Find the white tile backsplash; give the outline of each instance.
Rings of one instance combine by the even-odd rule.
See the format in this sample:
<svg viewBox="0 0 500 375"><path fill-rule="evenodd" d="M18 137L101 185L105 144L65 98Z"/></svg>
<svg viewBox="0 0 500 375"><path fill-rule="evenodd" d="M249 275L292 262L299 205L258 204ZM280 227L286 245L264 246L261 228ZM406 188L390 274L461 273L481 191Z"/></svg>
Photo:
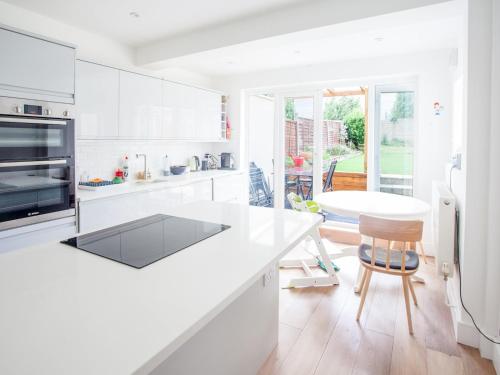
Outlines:
<svg viewBox="0 0 500 375"><path fill-rule="evenodd" d="M209 142L152 141L112 140L78 140L76 144L76 177L78 182L82 173L92 177L99 177L105 179L111 179L114 175L115 170L122 167L122 161L125 155L128 155L130 176L135 180L135 174L143 169L143 159L136 159L136 153L143 153L147 155L147 164L154 177L160 176L163 168L164 156L168 154L171 165L187 165L190 157L194 155L199 156L201 161L204 154L213 152L214 144Z"/></svg>

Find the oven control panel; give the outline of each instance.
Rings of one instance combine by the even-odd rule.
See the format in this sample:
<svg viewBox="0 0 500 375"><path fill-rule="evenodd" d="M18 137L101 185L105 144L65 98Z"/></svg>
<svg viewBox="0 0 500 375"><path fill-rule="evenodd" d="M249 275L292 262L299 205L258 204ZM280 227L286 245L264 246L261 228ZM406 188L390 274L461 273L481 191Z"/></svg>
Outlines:
<svg viewBox="0 0 500 375"><path fill-rule="evenodd" d="M0 114L5 115L13 115L28 116L54 118L64 118L68 119L73 118L74 106L72 105L62 103L48 102L20 99L16 98L0 97Z"/></svg>

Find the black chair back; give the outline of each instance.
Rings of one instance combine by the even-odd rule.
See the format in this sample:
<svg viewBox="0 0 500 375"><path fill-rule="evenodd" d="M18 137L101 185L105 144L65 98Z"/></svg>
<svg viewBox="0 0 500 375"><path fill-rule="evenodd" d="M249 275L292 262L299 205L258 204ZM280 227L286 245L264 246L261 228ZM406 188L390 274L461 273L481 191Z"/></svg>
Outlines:
<svg viewBox="0 0 500 375"><path fill-rule="evenodd" d="M249 168L249 187L250 195L249 204L255 206L269 207L273 207L273 194L266 180L262 169L256 166L255 162L251 162Z"/></svg>
<svg viewBox="0 0 500 375"><path fill-rule="evenodd" d="M333 160L330 165L329 169L322 191L325 192L329 191L333 191L333 178L337 162L337 160Z"/></svg>

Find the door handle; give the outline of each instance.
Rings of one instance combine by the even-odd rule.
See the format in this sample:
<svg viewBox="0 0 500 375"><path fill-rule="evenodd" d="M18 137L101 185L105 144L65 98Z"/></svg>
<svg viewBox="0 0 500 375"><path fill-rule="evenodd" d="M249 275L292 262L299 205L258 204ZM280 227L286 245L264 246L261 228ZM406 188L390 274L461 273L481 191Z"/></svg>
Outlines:
<svg viewBox="0 0 500 375"><path fill-rule="evenodd" d="M31 166L55 165L63 165L67 164L67 160L63 159L59 159L61 160L55 160L35 161L31 161L9 162L0 162L0 168L12 167Z"/></svg>
<svg viewBox="0 0 500 375"><path fill-rule="evenodd" d="M36 124L57 125L67 125L67 122L63 120L56 120L40 119L32 118L34 119L28 118L6 117L0 117L0 122L20 123L25 124Z"/></svg>

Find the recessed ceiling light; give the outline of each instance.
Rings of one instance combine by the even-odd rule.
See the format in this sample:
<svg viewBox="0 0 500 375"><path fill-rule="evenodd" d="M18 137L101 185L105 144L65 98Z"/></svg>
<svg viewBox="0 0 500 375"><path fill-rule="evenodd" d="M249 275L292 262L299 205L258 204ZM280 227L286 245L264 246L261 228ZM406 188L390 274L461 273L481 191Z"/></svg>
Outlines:
<svg viewBox="0 0 500 375"><path fill-rule="evenodd" d="M140 14L134 11L133 11L129 13L130 16L134 18L139 18L140 16Z"/></svg>
<svg viewBox="0 0 500 375"><path fill-rule="evenodd" d="M379 42L385 41L384 40L384 38L382 37L376 37L375 36L374 41Z"/></svg>

